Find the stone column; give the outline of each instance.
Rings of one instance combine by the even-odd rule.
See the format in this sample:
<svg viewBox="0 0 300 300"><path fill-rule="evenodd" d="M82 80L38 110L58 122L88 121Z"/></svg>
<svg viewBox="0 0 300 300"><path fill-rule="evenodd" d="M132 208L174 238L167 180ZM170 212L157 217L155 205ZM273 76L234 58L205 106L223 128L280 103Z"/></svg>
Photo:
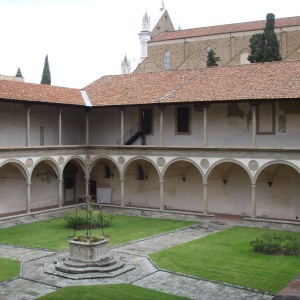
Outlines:
<svg viewBox="0 0 300 300"><path fill-rule="evenodd" d="M256 216L256 184L252 184L251 186L252 194L251 210L251 218L255 218Z"/></svg>
<svg viewBox="0 0 300 300"><path fill-rule="evenodd" d="M89 115L90 109L86 109L86 145L89 145Z"/></svg>
<svg viewBox="0 0 300 300"><path fill-rule="evenodd" d="M30 119L31 109L32 109L31 105L25 105L26 112L27 112L26 129L26 146L29 146L30 144Z"/></svg>
<svg viewBox="0 0 300 300"><path fill-rule="evenodd" d="M121 140L120 144L123 145L124 145L124 113L126 109L125 107L121 107L120 110L120 118L121 116L120 123L120 130Z"/></svg>
<svg viewBox="0 0 300 300"><path fill-rule="evenodd" d="M207 146L207 107L205 107L203 108L204 114L203 126L204 134L203 132L204 136L204 146Z"/></svg>
<svg viewBox="0 0 300 300"><path fill-rule="evenodd" d="M90 176L85 176L86 182L86 189L85 194L88 195L89 195L90 191L90 187L89 189L90 184L89 179L90 181Z"/></svg>
<svg viewBox="0 0 300 300"><path fill-rule="evenodd" d="M58 179L58 202L59 208L61 208L63 204L63 181L62 179Z"/></svg>
<svg viewBox="0 0 300 300"><path fill-rule="evenodd" d="M125 205L125 178L120 178L121 190L121 206L124 207Z"/></svg>
<svg viewBox="0 0 300 300"><path fill-rule="evenodd" d="M164 180L160 180L160 210L164 210Z"/></svg>
<svg viewBox="0 0 300 300"><path fill-rule="evenodd" d="M164 145L164 111L166 106L163 105L158 107L160 111L160 146L163 147Z"/></svg>
<svg viewBox="0 0 300 300"><path fill-rule="evenodd" d="M252 108L252 146L255 147L256 147L256 138L257 126L256 128L257 121L256 117L257 115L257 111L256 107L258 106L258 103L250 103L250 104Z"/></svg>
<svg viewBox="0 0 300 300"><path fill-rule="evenodd" d="M208 211L208 196L207 198L208 185L207 183L203 183L203 214L207 215Z"/></svg>
<svg viewBox="0 0 300 300"><path fill-rule="evenodd" d="M31 209L31 184L32 183L28 182L26 184L26 209L28 214L30 213Z"/></svg>
<svg viewBox="0 0 300 300"><path fill-rule="evenodd" d="M62 144L62 109L59 109L58 122L58 143L60 147Z"/></svg>

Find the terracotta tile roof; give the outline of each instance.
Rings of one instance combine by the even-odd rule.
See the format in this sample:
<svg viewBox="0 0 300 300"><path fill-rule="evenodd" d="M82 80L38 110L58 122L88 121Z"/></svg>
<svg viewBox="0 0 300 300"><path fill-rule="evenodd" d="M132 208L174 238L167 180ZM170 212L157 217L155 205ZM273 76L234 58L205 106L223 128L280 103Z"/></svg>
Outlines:
<svg viewBox="0 0 300 300"><path fill-rule="evenodd" d="M100 78L86 87L86 90L93 106L124 105L126 105L158 103L163 94L165 95L190 78L194 73L197 74L198 70L186 70L184 71L157 72L142 74L135 74L119 75L105 76Z"/></svg>
<svg viewBox="0 0 300 300"><path fill-rule="evenodd" d="M94 106L135 105L141 105L167 103L215 101L259 100L282 99L300 99L300 61L294 61L266 63L232 66L215 67L191 70L155 72L151 73L105 76L87 86L86 90Z"/></svg>
<svg viewBox="0 0 300 300"><path fill-rule="evenodd" d="M241 32L245 31L262 30L265 26L267 20L259 20L261 21L256 21L240 23L221 25L207 27L197 28L167 32L165 32L151 39L150 43L153 42L170 40L197 37L228 33ZM296 26L300 26L300 15L295 17L279 18L275 20L275 27L278 28Z"/></svg>
<svg viewBox="0 0 300 300"><path fill-rule="evenodd" d="M14 81L0 80L0 101L5 99L6 100L24 101L37 102L41 102L59 104L81 105L85 106L85 103L82 97L80 89L67 88L49 85L20 82Z"/></svg>

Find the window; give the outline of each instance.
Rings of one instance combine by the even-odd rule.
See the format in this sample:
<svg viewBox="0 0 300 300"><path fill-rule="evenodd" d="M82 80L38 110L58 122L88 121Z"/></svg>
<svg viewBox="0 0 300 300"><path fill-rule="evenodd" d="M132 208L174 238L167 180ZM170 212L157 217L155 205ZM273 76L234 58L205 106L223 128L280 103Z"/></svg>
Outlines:
<svg viewBox="0 0 300 300"><path fill-rule="evenodd" d="M257 106L257 134L264 135L271 135L275 134L275 104L273 103L262 103Z"/></svg>
<svg viewBox="0 0 300 300"><path fill-rule="evenodd" d="M152 132L153 115L152 112L153 111L152 108L144 108L142 109L141 110L141 128L143 133L147 134L151 134Z"/></svg>
<svg viewBox="0 0 300 300"><path fill-rule="evenodd" d="M176 111L177 128L176 133L179 134L185 134L190 132L190 108L188 107L178 107Z"/></svg>
<svg viewBox="0 0 300 300"><path fill-rule="evenodd" d="M40 146L44 146L44 127L40 127Z"/></svg>
<svg viewBox="0 0 300 300"><path fill-rule="evenodd" d="M171 69L171 55L169 51L166 51L164 55L164 69L167 70Z"/></svg>

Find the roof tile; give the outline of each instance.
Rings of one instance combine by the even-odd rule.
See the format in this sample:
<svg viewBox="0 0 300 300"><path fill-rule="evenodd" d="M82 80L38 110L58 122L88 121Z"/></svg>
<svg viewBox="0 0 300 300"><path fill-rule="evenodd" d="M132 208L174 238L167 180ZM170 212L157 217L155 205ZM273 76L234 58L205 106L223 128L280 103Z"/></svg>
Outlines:
<svg viewBox="0 0 300 300"><path fill-rule="evenodd" d="M266 20L261 20L259 21L254 21L241 23L229 24L213 26L181 30L165 32L151 39L150 43L153 42L170 40L187 38L196 37L206 36L220 34L248 31L261 30L265 27ZM288 27L295 26L300 26L300 15L295 17L279 18L275 20L275 27L278 28Z"/></svg>
<svg viewBox="0 0 300 300"><path fill-rule="evenodd" d="M193 102L216 101L258 100L277 99L300 99L300 61L288 61L286 62L278 62L253 64L233 66L213 67L200 69L177 71L169 71L140 74L117 75L113 76L105 76L87 86L86 90L94 106L142 105L168 103Z"/></svg>
<svg viewBox="0 0 300 300"><path fill-rule="evenodd" d="M3 99L19 101L41 102L58 104L81 105L85 106L85 103L81 95L80 89L68 88L49 85L41 84L37 84L21 82L14 81L0 80L0 99L5 100Z"/></svg>

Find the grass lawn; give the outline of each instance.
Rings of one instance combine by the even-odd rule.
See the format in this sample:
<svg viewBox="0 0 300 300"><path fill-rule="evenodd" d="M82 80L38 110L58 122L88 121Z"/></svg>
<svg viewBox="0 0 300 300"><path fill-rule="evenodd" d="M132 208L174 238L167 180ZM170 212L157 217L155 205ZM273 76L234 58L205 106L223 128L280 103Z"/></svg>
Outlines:
<svg viewBox="0 0 300 300"><path fill-rule="evenodd" d="M59 300L65 299L80 300L84 299L95 300L122 300L126 299L135 300L148 300L152 299L161 300L175 300L186 299L188 298L181 297L160 292L145 288L124 284L118 284L114 285L88 286L82 286L66 287L59 290L53 293L44 296L37 299L42 300Z"/></svg>
<svg viewBox="0 0 300 300"><path fill-rule="evenodd" d="M21 262L17 260L12 259L0 258L0 282L8 280L19 276L20 274L20 270Z"/></svg>
<svg viewBox="0 0 300 300"><path fill-rule="evenodd" d="M57 250L64 250L69 248L69 244L67 242L68 237L73 236L73 230L67 227L63 217L54 219L16 226L8 228L0 229L0 243L38 247ZM198 222L172 220L168 219L157 219L151 218L116 215L112 223L109 227L104 229L105 233L109 235L110 240L109 245L113 246L124 243L178 229L196 224ZM100 229L96 230L93 230L93 234L102 234ZM77 233L82 232L86 232L84 231L77 231Z"/></svg>
<svg viewBox="0 0 300 300"><path fill-rule="evenodd" d="M226 282L273 293L277 292L287 285L296 275L300 273L300 256L274 256L256 253L252 249L252 247L249 242L259 237L264 233L273 230L245 227L234 227L185 244L173 247L156 253L151 255L152 259L162 268L193 275L215 280ZM300 233L280 232L283 234L294 234L299 236Z"/></svg>

